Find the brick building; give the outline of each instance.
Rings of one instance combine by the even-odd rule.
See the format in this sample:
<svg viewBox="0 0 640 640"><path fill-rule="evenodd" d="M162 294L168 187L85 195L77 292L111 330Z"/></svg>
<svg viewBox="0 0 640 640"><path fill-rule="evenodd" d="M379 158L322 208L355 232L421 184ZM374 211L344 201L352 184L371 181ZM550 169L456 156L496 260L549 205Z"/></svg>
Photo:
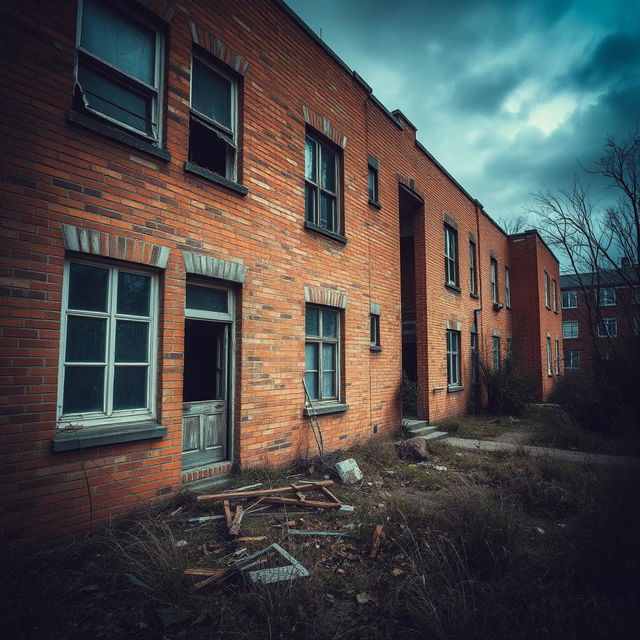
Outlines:
<svg viewBox="0 0 640 640"><path fill-rule="evenodd" d="M616 270L607 270L571 275L561 275L560 280L562 298L563 332L565 367L566 371L588 369L596 352L605 357L631 353L631 341L635 341L640 333L640 289L636 270L630 266Z"/></svg>
<svg viewBox="0 0 640 640"><path fill-rule="evenodd" d="M327 450L348 447L366 437L393 432L400 424L399 390L403 367L418 386L418 415L431 421L468 411L477 400L474 365L479 357L500 366L510 346L523 357L539 399L545 398L560 362L560 319L548 289L559 280L557 262L534 231L508 238L480 206L416 139L416 127L399 111L388 112L366 85L279 0L203 1L140 0L123 3L107 0L66 0L52 4L25 0L2 5L2 78L3 201L1 370L4 408L0 436L3 536L27 546L80 530L144 501L162 500L185 483L228 472L232 464L278 463L316 452L307 414L317 412Z"/></svg>

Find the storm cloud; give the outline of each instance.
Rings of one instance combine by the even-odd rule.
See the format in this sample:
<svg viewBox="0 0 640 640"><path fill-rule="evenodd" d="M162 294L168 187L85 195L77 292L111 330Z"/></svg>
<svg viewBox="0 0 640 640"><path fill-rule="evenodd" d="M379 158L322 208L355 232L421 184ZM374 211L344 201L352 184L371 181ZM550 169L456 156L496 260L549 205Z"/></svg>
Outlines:
<svg viewBox="0 0 640 640"><path fill-rule="evenodd" d="M537 0L394 0L324 0L320 2L286 0L293 10L353 69L363 77L388 109L400 108L416 126L418 138L495 218L517 215L532 204L532 193L566 184L580 167L594 165L608 135L621 139L637 127L640 114L640 2L625 0Z"/></svg>

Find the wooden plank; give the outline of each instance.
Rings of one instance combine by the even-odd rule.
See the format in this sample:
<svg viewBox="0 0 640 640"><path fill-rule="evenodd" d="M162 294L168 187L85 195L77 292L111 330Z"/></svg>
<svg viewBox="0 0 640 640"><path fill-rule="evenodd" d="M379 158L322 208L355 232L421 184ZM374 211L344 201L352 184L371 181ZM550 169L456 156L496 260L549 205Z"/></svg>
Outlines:
<svg viewBox="0 0 640 640"><path fill-rule="evenodd" d="M262 489L250 491L243 491L229 492L218 494L206 494L197 496L197 502L215 501L247 497L267 496L279 493L291 493L296 491L322 487L325 486L330 486L335 483L331 480L323 480L312 483L307 483L300 485L292 484L291 486L268 489Z"/></svg>
<svg viewBox="0 0 640 640"><path fill-rule="evenodd" d="M227 528L230 529L232 525L232 519L229 501L224 499L223 504L224 514L225 516Z"/></svg>
<svg viewBox="0 0 640 640"><path fill-rule="evenodd" d="M241 523L243 516L243 507L240 505L238 505L230 528L229 529L229 535L234 537L238 535L240 530Z"/></svg>
<svg viewBox="0 0 640 640"><path fill-rule="evenodd" d="M341 502L330 490L323 486L324 487L320 487L320 490L332 501L339 504L343 504Z"/></svg>
<svg viewBox="0 0 640 640"><path fill-rule="evenodd" d="M235 568L226 568L218 571L215 575L211 575L207 577L203 580L193 584L191 588L192 590L196 591L204 587L213 582L222 582L235 573ZM191 575L197 575L196 573Z"/></svg>
<svg viewBox="0 0 640 640"><path fill-rule="evenodd" d="M254 536L252 537L239 537L234 540L234 542L239 543L249 543L262 542L266 540L266 536Z"/></svg>
<svg viewBox="0 0 640 640"><path fill-rule="evenodd" d="M227 568L216 568L212 569L202 568L189 568L184 571L185 575L204 576L219 576L227 572Z"/></svg>
<svg viewBox="0 0 640 640"><path fill-rule="evenodd" d="M267 497L262 501L273 504L279 504L303 506L318 508L340 508L341 504L330 502L326 502L310 500L306 500L302 501L294 498L289 498L273 496L274 497Z"/></svg>
<svg viewBox="0 0 640 640"><path fill-rule="evenodd" d="M369 557L373 559L377 558L380 550L381 543L383 530L383 525L377 524L374 529L371 547Z"/></svg>

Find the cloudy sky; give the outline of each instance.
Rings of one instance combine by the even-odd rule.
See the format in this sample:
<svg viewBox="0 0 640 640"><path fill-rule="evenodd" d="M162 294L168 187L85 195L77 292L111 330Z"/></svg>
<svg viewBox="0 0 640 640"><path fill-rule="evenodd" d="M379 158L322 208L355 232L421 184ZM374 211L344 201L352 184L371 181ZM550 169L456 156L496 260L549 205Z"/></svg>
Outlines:
<svg viewBox="0 0 640 640"><path fill-rule="evenodd" d="M418 129L417 137L495 219L517 215L532 203L531 193L567 183L578 168L576 161L590 167L598 157L607 133L621 138L634 129L640 116L640 2L633 0L286 0L293 10L353 69L371 85L376 96L391 110L399 107Z"/></svg>

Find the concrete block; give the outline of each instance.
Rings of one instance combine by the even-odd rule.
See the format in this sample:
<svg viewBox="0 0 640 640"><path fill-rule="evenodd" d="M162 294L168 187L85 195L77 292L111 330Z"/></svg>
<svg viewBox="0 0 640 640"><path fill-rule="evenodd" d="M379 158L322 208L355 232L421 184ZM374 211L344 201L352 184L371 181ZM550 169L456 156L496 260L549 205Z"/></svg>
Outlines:
<svg viewBox="0 0 640 640"><path fill-rule="evenodd" d="M341 480L344 484L352 484L361 481L363 477L362 473L357 463L354 459L347 459L336 464L335 468Z"/></svg>

